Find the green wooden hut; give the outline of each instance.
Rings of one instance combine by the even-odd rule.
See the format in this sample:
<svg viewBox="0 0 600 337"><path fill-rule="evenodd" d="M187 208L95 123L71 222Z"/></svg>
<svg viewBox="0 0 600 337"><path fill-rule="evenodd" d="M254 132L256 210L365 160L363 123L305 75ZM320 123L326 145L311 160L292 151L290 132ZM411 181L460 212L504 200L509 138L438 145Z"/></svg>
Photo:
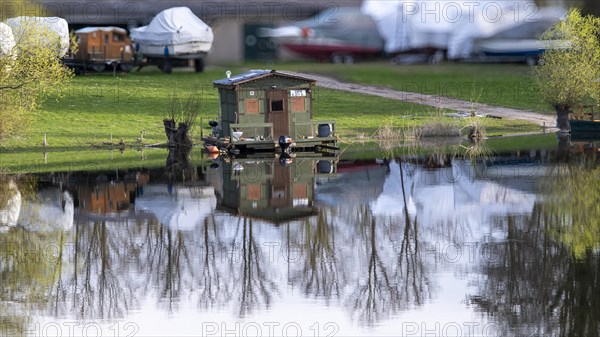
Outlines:
<svg viewBox="0 0 600 337"><path fill-rule="evenodd" d="M313 121L313 91L315 84L315 80L296 75L270 70L252 70L241 74L214 81L214 86L219 90L219 115L220 125L217 132L210 137L205 137L205 143L228 148L276 148L278 138L283 135L292 138L299 147L334 146L337 141L335 134L335 121Z"/></svg>

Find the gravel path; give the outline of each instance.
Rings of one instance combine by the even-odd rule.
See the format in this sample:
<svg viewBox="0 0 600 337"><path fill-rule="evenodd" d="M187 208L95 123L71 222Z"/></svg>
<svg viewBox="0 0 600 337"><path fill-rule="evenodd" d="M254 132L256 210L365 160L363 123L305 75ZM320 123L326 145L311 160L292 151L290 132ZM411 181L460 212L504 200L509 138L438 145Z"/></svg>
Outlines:
<svg viewBox="0 0 600 337"><path fill-rule="evenodd" d="M478 114L495 116L509 119L522 120L534 123L549 129L554 129L556 125L556 117L551 115L546 115L532 111L515 109L470 102L452 98L409 92L399 91L387 88L365 85L341 82L333 78L321 75L304 73L288 72L287 73L314 79L317 81L317 85L323 87L371 95L434 107L459 111L471 111L473 108Z"/></svg>

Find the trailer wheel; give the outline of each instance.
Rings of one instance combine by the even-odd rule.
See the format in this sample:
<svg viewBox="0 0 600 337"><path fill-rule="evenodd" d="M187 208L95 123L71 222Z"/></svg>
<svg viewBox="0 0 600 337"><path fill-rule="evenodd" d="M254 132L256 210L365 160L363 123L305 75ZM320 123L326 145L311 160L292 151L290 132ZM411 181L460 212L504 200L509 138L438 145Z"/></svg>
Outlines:
<svg viewBox="0 0 600 337"><path fill-rule="evenodd" d="M353 55L349 54L343 56L343 60L344 64L352 64L354 63L354 59Z"/></svg>
<svg viewBox="0 0 600 337"><path fill-rule="evenodd" d="M168 74L172 73L172 65L170 61L166 59L162 65L162 66L161 70L166 73Z"/></svg>
<svg viewBox="0 0 600 337"><path fill-rule="evenodd" d="M537 65L539 61L537 57L533 56L528 56L525 61L528 66L533 66Z"/></svg>
<svg viewBox="0 0 600 337"><path fill-rule="evenodd" d="M335 53L331 55L331 62L334 64L342 64L344 62L344 58L343 55L336 53Z"/></svg>
<svg viewBox="0 0 600 337"><path fill-rule="evenodd" d="M199 73L204 71L204 68L205 66L203 58L199 58L194 60L194 64L195 72Z"/></svg>
<svg viewBox="0 0 600 337"><path fill-rule="evenodd" d="M99 73L104 71L106 66L104 65L106 64L93 64L92 63L91 68L94 72Z"/></svg>
<svg viewBox="0 0 600 337"><path fill-rule="evenodd" d="M122 63L118 66L120 66L120 70L128 73L129 72L133 69L133 63Z"/></svg>

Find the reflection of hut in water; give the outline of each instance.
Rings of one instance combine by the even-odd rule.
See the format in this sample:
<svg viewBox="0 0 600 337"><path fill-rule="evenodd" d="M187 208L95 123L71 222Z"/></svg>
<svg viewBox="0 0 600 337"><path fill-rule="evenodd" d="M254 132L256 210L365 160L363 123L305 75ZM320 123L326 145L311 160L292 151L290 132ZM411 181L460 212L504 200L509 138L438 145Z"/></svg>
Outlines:
<svg viewBox="0 0 600 337"><path fill-rule="evenodd" d="M559 140L559 149L563 142L568 151L569 155L575 157L580 156L584 157L588 160L597 160L600 156L600 136L595 134L595 138L576 138L571 135L571 138L566 140Z"/></svg>
<svg viewBox="0 0 600 337"><path fill-rule="evenodd" d="M76 190L78 197L79 207L89 212L101 214L118 213L128 211L132 202L134 201L139 191L149 181L149 175L141 173L123 180L115 181L111 181L107 179L102 179L103 176L99 176L93 183L80 183L76 185Z"/></svg>
<svg viewBox="0 0 600 337"><path fill-rule="evenodd" d="M221 178L220 189L214 189L219 196L216 207L238 215L259 218L278 223L316 214L314 187L315 177L319 172L319 168L328 168L327 174L335 173L335 160L320 158L297 158L290 162L281 161L271 158L263 159L244 159L222 160L220 167Z"/></svg>
<svg viewBox="0 0 600 337"><path fill-rule="evenodd" d="M79 209L77 219L81 221L96 220L125 221L129 219L142 220L156 219L165 227L175 230L188 230L194 228L205 220L214 210L216 202L213 189L201 184L192 182L180 183L173 183L165 180L162 169L161 171L134 172L125 174L120 177L104 173L93 175L92 179L79 177L69 183L69 187L77 196L77 202ZM150 183L151 175L153 183Z"/></svg>

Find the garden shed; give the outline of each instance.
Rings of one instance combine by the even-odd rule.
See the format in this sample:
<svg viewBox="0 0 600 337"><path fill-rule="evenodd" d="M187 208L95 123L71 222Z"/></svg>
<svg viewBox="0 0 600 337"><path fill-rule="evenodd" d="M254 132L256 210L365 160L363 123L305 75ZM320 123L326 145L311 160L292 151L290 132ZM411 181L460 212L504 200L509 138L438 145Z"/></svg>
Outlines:
<svg viewBox="0 0 600 337"><path fill-rule="evenodd" d="M213 132L213 144L218 145L235 145L239 147L259 148L264 147L274 147L278 138L282 136L291 137L298 146L303 147L313 146L318 143L335 141L333 121L313 121L313 89L315 85L315 80L296 75L270 70L253 70L234 76L230 76L213 82L219 93L219 114L220 124L218 132ZM215 142L218 138L222 142Z"/></svg>

